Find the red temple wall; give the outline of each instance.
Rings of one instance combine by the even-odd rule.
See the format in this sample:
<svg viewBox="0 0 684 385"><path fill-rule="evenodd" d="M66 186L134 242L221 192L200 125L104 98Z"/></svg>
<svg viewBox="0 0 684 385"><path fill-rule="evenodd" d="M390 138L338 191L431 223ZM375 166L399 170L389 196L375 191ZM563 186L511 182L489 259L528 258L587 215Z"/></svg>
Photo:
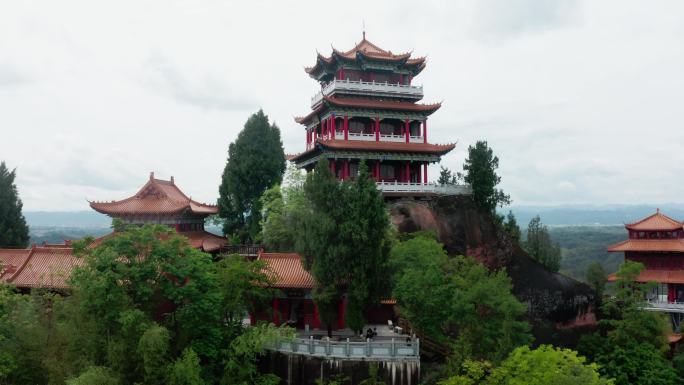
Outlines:
<svg viewBox="0 0 684 385"><path fill-rule="evenodd" d="M684 270L684 254L680 253L655 253L633 252L625 252L625 259L628 260L643 263L647 269L654 270Z"/></svg>

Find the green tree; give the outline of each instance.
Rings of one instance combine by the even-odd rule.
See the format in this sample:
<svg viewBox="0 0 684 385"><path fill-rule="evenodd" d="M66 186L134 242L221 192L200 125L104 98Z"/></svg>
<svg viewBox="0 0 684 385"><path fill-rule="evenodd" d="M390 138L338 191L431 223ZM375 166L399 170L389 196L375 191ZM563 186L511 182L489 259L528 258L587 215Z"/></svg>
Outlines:
<svg viewBox="0 0 684 385"><path fill-rule="evenodd" d="M506 220L502 222L503 228L505 232L509 235L514 243L519 243L521 239L521 232L520 228L517 223L517 221L512 211L510 209L505 218Z"/></svg>
<svg viewBox="0 0 684 385"><path fill-rule="evenodd" d="M651 285L635 282L636 278L644 267L641 263L626 261L617 273L617 281L615 287L615 295L606 299L601 306L602 319L599 323L599 332L581 337L578 350L599 365L601 373L615 379L616 385L639 384L657 385L678 384L682 381L664 355L668 351L667 334L670 328L662 314L642 310L645 294Z"/></svg>
<svg viewBox="0 0 684 385"><path fill-rule="evenodd" d="M270 250L285 252L295 250L295 241L298 236L299 229L309 208L303 188L305 177L296 166L292 165L286 171L284 184L274 186L265 191L261 198L261 203L263 208L262 219L262 236L265 246Z"/></svg>
<svg viewBox="0 0 684 385"><path fill-rule="evenodd" d="M542 264L551 271L556 272L560 269L561 253L560 246L552 241L547 226L542 223L538 214L529 223L527 231L527 239L524 245L525 250L536 260Z"/></svg>
<svg viewBox="0 0 684 385"><path fill-rule="evenodd" d="M144 372L145 385L162 385L166 383L166 370L169 363L169 349L170 335L167 329L158 325L153 324L146 330L140 338L138 345L138 354L142 359Z"/></svg>
<svg viewBox="0 0 684 385"><path fill-rule="evenodd" d="M304 190L309 206L296 240L296 246L318 284L314 291L314 300L318 307L321 318L327 325L329 334L336 315L339 302L346 294L348 305L345 316L350 328L361 328L364 323L362 313L365 307L376 302L387 286L387 278L384 272L388 258L389 246L387 236L389 229L389 220L382 198L363 163L359 166L359 175L351 182L338 182L330 172L327 160L322 159L307 177Z"/></svg>
<svg viewBox="0 0 684 385"><path fill-rule="evenodd" d="M181 356L170 367L168 379L168 385L204 385L205 383L201 375L201 369L199 357L198 358L197 354L190 348L184 350Z"/></svg>
<svg viewBox="0 0 684 385"><path fill-rule="evenodd" d="M510 196L504 193L503 190L496 188L501 179L496 172L499 166L499 158L493 154L493 150L489 147L486 141L477 141L475 146L469 146L468 151L468 157L463 166L464 174L464 181L470 185L472 189L473 199L479 208L488 213L494 213L497 206L503 206L511 203Z"/></svg>
<svg viewBox="0 0 684 385"><path fill-rule="evenodd" d="M65 385L120 385L121 383L120 379L109 368L96 366L91 366L76 378L67 381Z"/></svg>
<svg viewBox="0 0 684 385"><path fill-rule="evenodd" d="M594 262L587 267L586 276L586 282L596 291L598 298L602 298L606 283L607 283L607 275L604 269L602 264L599 262Z"/></svg>
<svg viewBox="0 0 684 385"><path fill-rule="evenodd" d="M258 240L261 218L261 205L260 198L265 190L281 182L283 173L285 169L285 158L279 128L274 124L269 124L268 117L260 110L249 118L235 141L229 145L228 158L222 177L222 181L219 190L220 196L218 200L219 210L219 215L224 221L223 232L227 235L238 234L242 242Z"/></svg>
<svg viewBox="0 0 684 385"><path fill-rule="evenodd" d="M561 349L548 345L542 345L536 349L532 350L527 346L523 346L516 349L503 361L500 367L494 369L484 384L489 385L545 385L552 384L575 385L611 385L613 381L601 376L598 370L598 365L591 363L587 363L585 358L578 355L575 351L568 349Z"/></svg>
<svg viewBox="0 0 684 385"><path fill-rule="evenodd" d="M452 366L458 367L467 359L484 359L500 363L513 348L530 343L529 325L524 321L525 307L511 293L511 281L504 271L490 272L486 267L467 257L448 257L440 244L433 239L425 237L416 238L396 244L391 251L391 262L394 283L394 294L401 314L407 318L418 331L439 341L448 343L452 349Z"/></svg>
<svg viewBox="0 0 684 385"><path fill-rule="evenodd" d="M16 170L9 171L4 161L0 163L0 247L20 248L27 247L29 240L29 230L22 212L22 202L18 195L17 189L15 184Z"/></svg>
<svg viewBox="0 0 684 385"><path fill-rule="evenodd" d="M248 261L239 255L230 255L215 263L218 288L222 296L220 306L221 317L227 325L232 327L227 332L231 333L241 325L245 310L255 311L272 299L274 292L269 288L273 283L273 279L264 273L266 265L262 260Z"/></svg>
<svg viewBox="0 0 684 385"><path fill-rule="evenodd" d="M440 174L437 182L439 185L456 184L458 181L458 173L454 173L446 167L440 166Z"/></svg>

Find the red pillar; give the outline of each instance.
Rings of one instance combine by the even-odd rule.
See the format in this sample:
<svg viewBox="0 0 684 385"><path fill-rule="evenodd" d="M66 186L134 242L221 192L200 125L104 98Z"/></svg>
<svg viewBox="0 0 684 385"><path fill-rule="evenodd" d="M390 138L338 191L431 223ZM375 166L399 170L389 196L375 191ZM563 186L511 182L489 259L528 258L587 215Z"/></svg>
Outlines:
<svg viewBox="0 0 684 385"><path fill-rule="evenodd" d="M338 329L344 329L345 327L345 315L346 301L344 298L339 302L338 307Z"/></svg>
<svg viewBox="0 0 684 385"><path fill-rule="evenodd" d="M335 139L335 115L333 114L331 114L330 123L330 139Z"/></svg>
<svg viewBox="0 0 684 385"><path fill-rule="evenodd" d="M427 184L428 182L428 176L427 174L428 164L426 161L423 166L423 178L424 184Z"/></svg>
<svg viewBox="0 0 684 385"><path fill-rule="evenodd" d="M348 140L348 117L346 114L344 117L343 129L344 131L344 140Z"/></svg>
<svg viewBox="0 0 684 385"><path fill-rule="evenodd" d="M315 329L319 329L321 324L320 321L318 308L316 304L314 302L313 307L313 313L312 328Z"/></svg>
<svg viewBox="0 0 684 385"><path fill-rule="evenodd" d="M349 176L349 159L345 159L344 161L343 170L343 176L342 180L346 180Z"/></svg>
<svg viewBox="0 0 684 385"><path fill-rule="evenodd" d="M336 177L336 159L332 159L330 163L331 167L331 171L334 177Z"/></svg>
<svg viewBox="0 0 684 385"><path fill-rule="evenodd" d="M273 314L273 322L276 326L280 326L279 311L279 298L274 298L272 302Z"/></svg>
<svg viewBox="0 0 684 385"><path fill-rule="evenodd" d="M410 131L410 123L408 119L406 119L405 122L405 139L406 143L409 143Z"/></svg>
<svg viewBox="0 0 684 385"><path fill-rule="evenodd" d="M423 122L423 133L424 143L427 143L427 117Z"/></svg>
<svg viewBox="0 0 684 385"><path fill-rule="evenodd" d="M671 283L669 283L668 286L668 302L674 302L676 296L675 285Z"/></svg>
<svg viewBox="0 0 684 385"><path fill-rule="evenodd" d="M410 165L409 161L406 161L405 166L405 182L410 182Z"/></svg>
<svg viewBox="0 0 684 385"><path fill-rule="evenodd" d="M379 141L380 125L380 121L379 117L376 117L375 122L375 131L376 141Z"/></svg>
<svg viewBox="0 0 684 385"><path fill-rule="evenodd" d="M380 181L381 177L380 176L380 162L378 159L375 164L375 173L376 181Z"/></svg>

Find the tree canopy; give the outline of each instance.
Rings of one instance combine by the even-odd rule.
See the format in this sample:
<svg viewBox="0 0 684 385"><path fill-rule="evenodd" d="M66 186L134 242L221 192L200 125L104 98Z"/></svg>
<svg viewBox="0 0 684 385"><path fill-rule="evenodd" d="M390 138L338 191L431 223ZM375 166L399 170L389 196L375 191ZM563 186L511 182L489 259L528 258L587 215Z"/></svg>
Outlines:
<svg viewBox="0 0 684 385"><path fill-rule="evenodd" d="M560 246L552 241L547 226L542 223L538 215L531 219L527 229L526 241L524 245L525 250L529 253L531 257L538 261L551 271L556 272L560 269L561 255Z"/></svg>
<svg viewBox="0 0 684 385"><path fill-rule="evenodd" d="M262 238L265 245L269 250L285 252L295 250L295 241L305 216L309 209L308 201L304 193L304 183L306 178L296 166L292 165L287 168L283 185L275 185L264 192L261 199L261 204L263 209L262 220Z"/></svg>
<svg viewBox="0 0 684 385"><path fill-rule="evenodd" d="M394 285L394 294L401 314L410 320L413 326L429 337L449 344L453 351L452 359L457 366L466 359L471 358L501 362L513 348L531 342L530 327L524 320L525 308L511 293L511 281L504 271L490 272L486 267L467 257L448 257L440 244L434 239L422 235L395 245L390 254Z"/></svg>
<svg viewBox="0 0 684 385"><path fill-rule="evenodd" d="M242 242L257 240L260 232L261 212L261 205L260 198L265 190L281 182L283 173L285 169L285 157L279 129L275 124L269 124L268 117L260 110L249 118L235 141L229 145L227 162L223 173L219 191L220 196L218 200L220 218L224 220L223 229L224 234L231 235L237 234Z"/></svg>
<svg viewBox="0 0 684 385"><path fill-rule="evenodd" d="M464 181L470 185L472 189L473 199L480 209L493 214L497 206L503 206L511 203L510 196L504 193L502 189L497 189L497 185L501 182L501 178L496 171L499 166L499 161L498 157L494 155L493 151L488 145L486 141L477 141L475 146L469 146L468 151L468 157L463 165L464 175Z"/></svg>
<svg viewBox="0 0 684 385"><path fill-rule="evenodd" d="M27 246L29 241L29 230L22 212L22 202L18 195L17 188L15 184L16 170L9 171L4 161L0 163L0 247L15 248L22 248Z"/></svg>
<svg viewBox="0 0 684 385"><path fill-rule="evenodd" d="M382 197L368 173L367 167L362 163L359 168L359 174L353 180L340 183L331 173L327 160L323 159L316 166L315 170L308 175L303 189L309 206L297 235L296 246L318 284L314 291L314 300L317 304L322 320L330 327L337 312L338 303L344 295L347 299L346 323L355 331L364 325L363 310L369 305L377 303L387 286L388 279L385 273L389 250L388 236L389 220Z"/></svg>
<svg viewBox="0 0 684 385"><path fill-rule="evenodd" d="M212 262L211 256L192 248L185 237L178 235L167 227L150 225L124 227L117 223L118 232L95 247L90 247L87 240L76 244L75 251L82 259L82 265L75 269L70 279L71 291L69 296L35 290L29 295L16 293L5 287L0 287L0 381L4 384L134 384L150 385L163 384L244 383L267 384L273 377L256 373L254 360L260 353L263 344L242 344L239 349L227 349L248 337L242 337L251 330L242 326L242 318L246 311L272 295L268 287L269 279L263 272L263 265L236 257L228 257L217 263ZM269 338L289 336L288 328L261 325L258 332ZM248 377L224 378L224 374L233 367L252 368Z"/></svg>

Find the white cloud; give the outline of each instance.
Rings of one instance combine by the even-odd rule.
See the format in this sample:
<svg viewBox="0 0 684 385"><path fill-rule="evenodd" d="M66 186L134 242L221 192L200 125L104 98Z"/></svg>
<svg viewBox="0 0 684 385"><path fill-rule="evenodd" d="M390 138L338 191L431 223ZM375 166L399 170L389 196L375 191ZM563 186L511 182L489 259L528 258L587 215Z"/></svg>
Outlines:
<svg viewBox="0 0 684 385"><path fill-rule="evenodd" d="M291 118L309 112L309 100L319 86L303 72L303 66L314 64L316 50L328 54L331 45L344 50L360 40L362 18L370 40L395 52L413 50L418 55L428 55L428 67L415 81L425 86L426 102L444 100L443 107L429 119L431 141L460 143L442 162L452 169L460 169L469 144L485 138L500 158L503 187L518 204L680 202L684 193L679 165L684 161L684 112L680 104L684 97L684 43L684 4L614 0L605 2L508 0L411 2L407 1L353 2L341 7L312 1L290 2L250 2L124 1L109 3L70 0L63 2L10 3L0 15L0 158L18 170L17 182L26 210L87 210L85 199L119 199L135 192L153 169L161 178L174 175L179 185L197 200L215 201L229 141L234 140L249 114L261 107L281 127L286 153L303 150L304 132ZM435 164L428 173L436 179L439 168Z"/></svg>

